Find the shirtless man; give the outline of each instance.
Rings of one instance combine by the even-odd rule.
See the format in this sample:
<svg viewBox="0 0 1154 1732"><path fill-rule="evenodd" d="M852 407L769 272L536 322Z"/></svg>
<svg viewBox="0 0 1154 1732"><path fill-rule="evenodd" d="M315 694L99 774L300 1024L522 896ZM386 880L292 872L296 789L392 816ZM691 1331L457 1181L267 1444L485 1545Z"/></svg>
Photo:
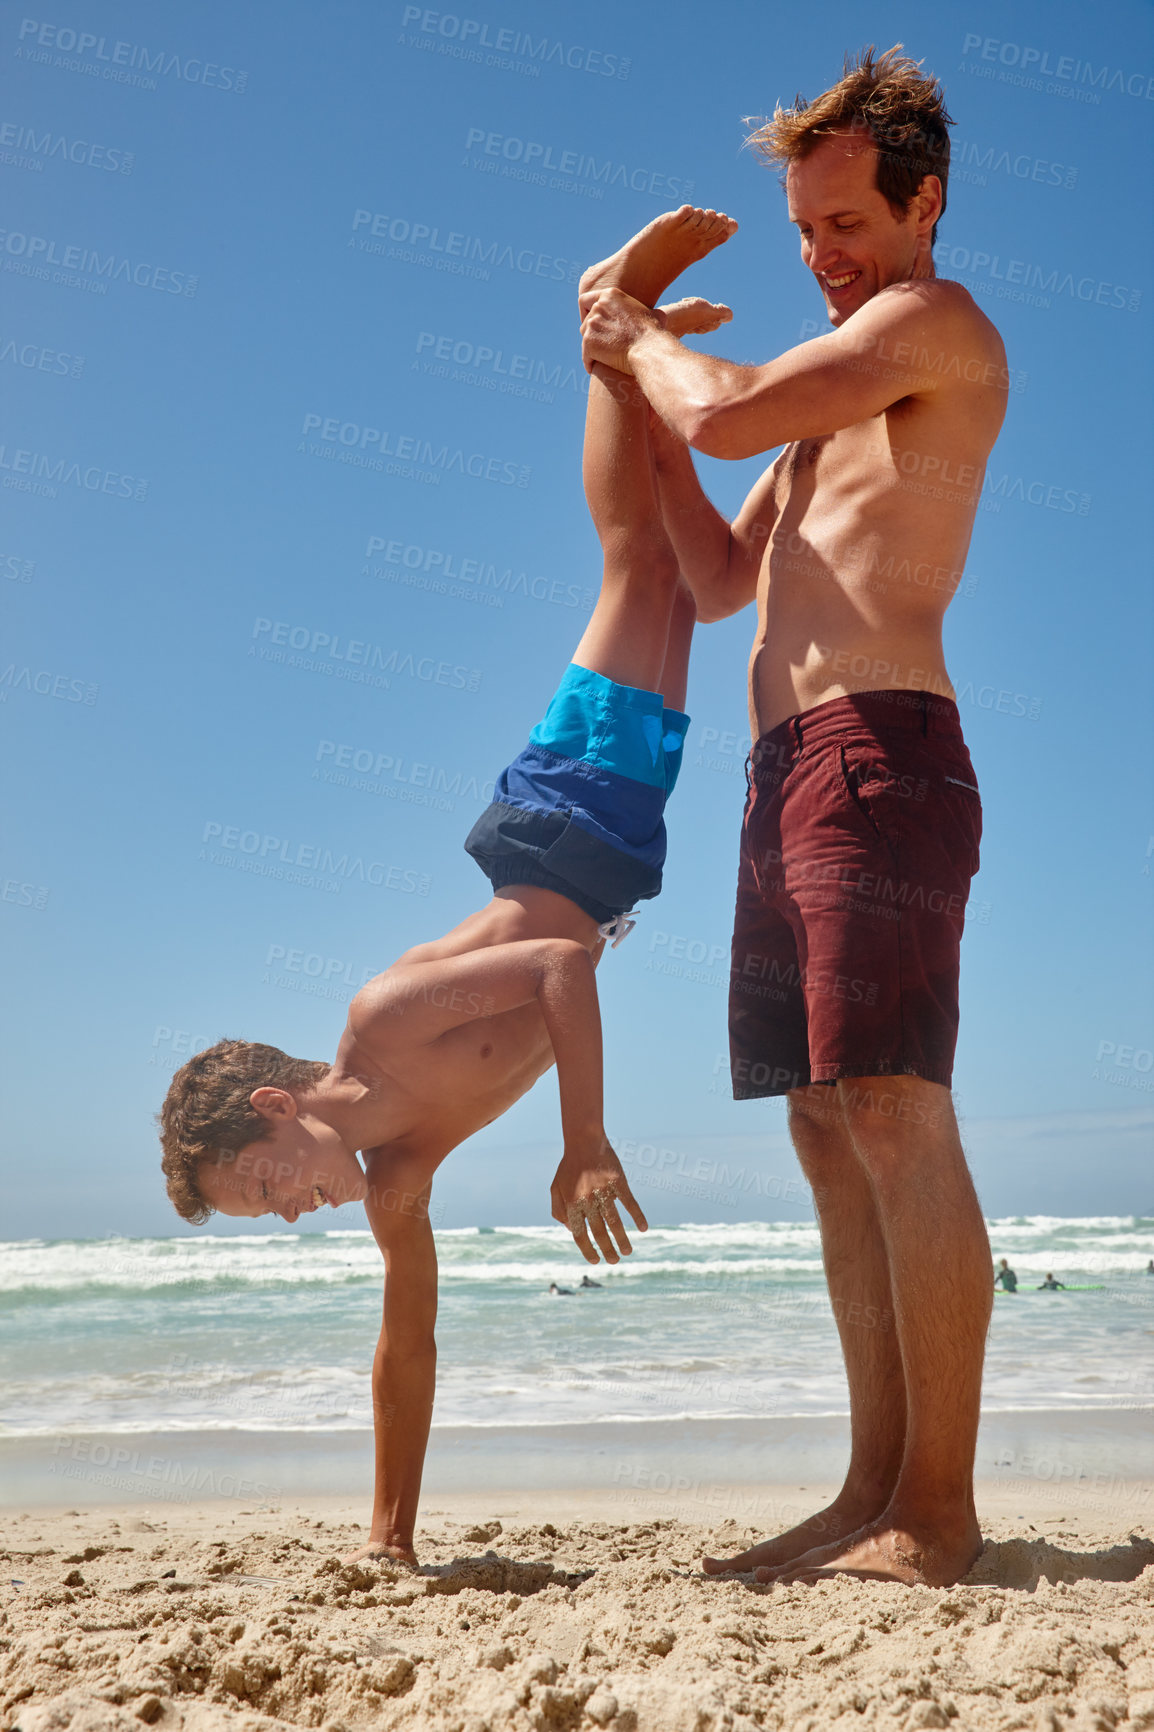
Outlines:
<svg viewBox="0 0 1154 1732"><path fill-rule="evenodd" d="M677 777L688 719L683 710L695 613L660 518L645 399L633 381L598 366L588 392L584 486L605 559L600 597L559 689L527 747L497 780L497 795L465 843L492 883L493 898L444 937L409 950L355 995L333 1064L294 1059L272 1046L226 1039L195 1055L175 1076L161 1113L164 1170L171 1200L185 1219L201 1223L215 1210L242 1219L277 1214L290 1224L324 1204L362 1201L385 1263L383 1320L372 1376L376 1470L370 1543L358 1553L415 1562L414 1531L434 1394L437 1263L428 1207L434 1172L452 1150L512 1106L556 1061L565 1149L551 1192L554 1219L569 1226L586 1261L615 1263L632 1249L616 1205L619 1199L642 1232L647 1225L603 1128L601 1028L594 970L607 940L625 936L633 902L659 893L665 850L664 805ZM688 208L663 229L663 258L672 277L727 238L732 225L716 212ZM672 332L712 330L729 311L694 299L659 311L657 321Z"/></svg>
<svg viewBox="0 0 1154 1732"><path fill-rule="evenodd" d="M852 1443L847 1479L832 1504L792 1530L705 1569L755 1571L760 1579L812 1580L834 1573L946 1586L965 1575L982 1548L971 1488L984 1346L991 1306L989 1244L958 1134L949 1088L956 1037L959 946L970 879L977 869L982 809L942 652L942 619L962 573L986 462L1004 416L1008 379L1000 336L963 287L936 278L930 247L947 192L948 124L939 87L896 51L866 56L816 102L775 116L754 139L784 169L788 211L834 330L761 366L740 366L689 351L648 311L666 287L659 220L581 283L585 359L634 375L655 411L651 425L665 524L703 620L723 619L757 599L757 625L748 675L752 749L741 849L729 1011L735 1097L786 1095L792 1138L817 1202L826 1272L848 1374ZM703 495L688 448L734 460L785 446L730 524ZM893 1314L893 1328L865 1328L852 1319Z"/></svg>

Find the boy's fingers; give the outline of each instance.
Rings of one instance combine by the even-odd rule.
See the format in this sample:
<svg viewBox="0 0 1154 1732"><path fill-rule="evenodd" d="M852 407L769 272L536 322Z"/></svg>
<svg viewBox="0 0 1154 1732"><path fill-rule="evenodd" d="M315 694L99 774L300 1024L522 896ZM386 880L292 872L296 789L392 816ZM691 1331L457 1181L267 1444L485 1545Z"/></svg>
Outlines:
<svg viewBox="0 0 1154 1732"><path fill-rule="evenodd" d="M594 1237L607 1263L613 1264L619 1261L619 1256L610 1236L609 1229L605 1215L598 1209L591 1218L590 1223Z"/></svg>
<svg viewBox="0 0 1154 1732"><path fill-rule="evenodd" d="M589 1239L586 1222L583 1217L579 1225L570 1222L570 1227L576 1244L583 1257L589 1262L595 1265L599 1262L598 1256Z"/></svg>
<svg viewBox="0 0 1154 1732"><path fill-rule="evenodd" d="M625 1228L618 1213L616 1205L611 1202L605 1206L604 1217L623 1255L630 1255L633 1251Z"/></svg>
<svg viewBox="0 0 1154 1732"><path fill-rule="evenodd" d="M648 1223L643 1211L633 1195L626 1181L622 1178L618 1180L619 1199L625 1206L632 1218L638 1230L644 1232L648 1230Z"/></svg>

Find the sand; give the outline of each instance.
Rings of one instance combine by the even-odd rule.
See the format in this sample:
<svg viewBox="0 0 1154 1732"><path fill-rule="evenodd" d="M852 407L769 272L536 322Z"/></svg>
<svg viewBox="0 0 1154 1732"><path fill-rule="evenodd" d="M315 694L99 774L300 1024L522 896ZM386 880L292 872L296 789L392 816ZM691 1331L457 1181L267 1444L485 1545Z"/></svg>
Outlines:
<svg viewBox="0 0 1154 1732"><path fill-rule="evenodd" d="M577 1732L744 1732L744 1728L917 1727L1068 1729L1154 1727L1154 1541L1107 1501L1025 1502L1022 1490L990 1488L980 1506L988 1546L966 1582L944 1591L840 1580L806 1588L711 1580L698 1571L701 1552L736 1549L756 1536L737 1519L682 1521L658 1500L615 1500L607 1494L439 1499L420 1518L421 1571L338 1562L365 1537L363 1505L316 1498L259 1509L221 1501L6 1514L1 1526L7 1587L0 1639L0 1726L30 1732L273 1732L279 1726L460 1732ZM820 1491L775 1488L794 1505Z"/></svg>

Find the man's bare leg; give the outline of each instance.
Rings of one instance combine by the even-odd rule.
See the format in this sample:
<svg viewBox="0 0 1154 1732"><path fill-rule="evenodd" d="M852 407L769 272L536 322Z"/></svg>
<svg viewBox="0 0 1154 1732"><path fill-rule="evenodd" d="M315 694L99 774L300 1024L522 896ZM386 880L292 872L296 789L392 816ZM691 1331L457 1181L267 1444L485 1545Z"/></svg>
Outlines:
<svg viewBox="0 0 1154 1732"><path fill-rule="evenodd" d="M783 1570L759 1572L759 1579L813 1581L840 1573L946 1587L962 1577L980 1554L982 1541L973 1501L973 1475L985 1341L992 1306L989 1242L964 1155L948 1090L915 1077L846 1079L837 1085L855 1150L871 1182L886 1248L907 1404L905 1442L898 1480L886 1510L846 1543L818 1548Z"/></svg>
<svg viewBox="0 0 1154 1732"><path fill-rule="evenodd" d="M831 1504L788 1531L728 1559L703 1559L706 1574L780 1567L829 1542L843 1542L885 1511L897 1482L904 1449L906 1421L903 1367L894 1322L887 1250L870 1178L854 1147L840 1097L834 1088L815 1086L789 1094L790 1130L803 1170L813 1192L821 1232L824 1267L846 1367L851 1412L851 1459L843 1487Z"/></svg>

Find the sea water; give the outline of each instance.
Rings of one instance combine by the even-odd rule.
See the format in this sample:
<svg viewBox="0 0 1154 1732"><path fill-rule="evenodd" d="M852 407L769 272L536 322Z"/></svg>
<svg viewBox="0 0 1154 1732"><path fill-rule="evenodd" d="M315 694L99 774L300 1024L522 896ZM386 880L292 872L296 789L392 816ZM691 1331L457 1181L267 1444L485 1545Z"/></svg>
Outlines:
<svg viewBox="0 0 1154 1732"><path fill-rule="evenodd" d="M810 1222L654 1226L616 1268L586 1266L560 1226L438 1231L440 1291L436 1425L481 1428L844 1413L848 1409L837 1329L824 1284L817 1227ZM380 1323L383 1262L368 1231L337 1231L167 1238L16 1242L0 1246L0 1373L4 1389L0 1437L215 1430L325 1432L371 1426L370 1369ZM1010 1259L1020 1291L995 1298L984 1391L985 1410L1154 1408L1150 1347L1154 1333L1154 1219L1032 1217L989 1222L993 1255ZM889 1316L861 1312L845 1319L852 1328L893 1328ZM1089 1291L1037 1292L1046 1272ZM586 1271L601 1288L580 1290ZM550 1297L550 1282L573 1291Z"/></svg>

